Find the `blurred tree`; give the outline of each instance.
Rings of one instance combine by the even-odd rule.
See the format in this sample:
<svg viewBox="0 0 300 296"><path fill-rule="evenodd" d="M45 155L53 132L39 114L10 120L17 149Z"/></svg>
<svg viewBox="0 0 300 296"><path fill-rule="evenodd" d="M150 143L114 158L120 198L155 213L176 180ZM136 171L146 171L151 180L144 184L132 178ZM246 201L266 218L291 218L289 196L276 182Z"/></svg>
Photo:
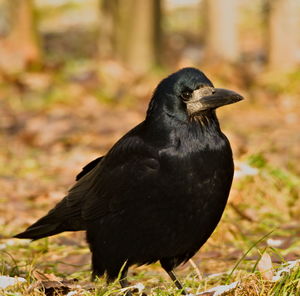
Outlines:
<svg viewBox="0 0 300 296"><path fill-rule="evenodd" d="M41 61L41 49L40 49L34 23L34 17L32 0L0 0L0 73L7 75L20 72L24 70L29 66L39 64Z"/></svg>
<svg viewBox="0 0 300 296"><path fill-rule="evenodd" d="M300 12L299 1L295 0L266 0L266 10L268 25L267 35L268 45L268 58L270 69L285 70L293 69L299 62L299 40L300 42L299 16Z"/></svg>
<svg viewBox="0 0 300 296"><path fill-rule="evenodd" d="M118 0L102 0L101 3L100 37L99 48L101 58L116 58L136 72L145 72L158 63L161 55L160 49L161 43L161 4L160 0L149 0L147 1L133 0L122 1Z"/></svg>
<svg viewBox="0 0 300 296"><path fill-rule="evenodd" d="M206 26L205 38L206 40L206 55L209 59L214 60L214 59L235 62L239 57L238 39L237 32L237 28L236 24L238 17L237 0L205 0L203 10L205 18Z"/></svg>

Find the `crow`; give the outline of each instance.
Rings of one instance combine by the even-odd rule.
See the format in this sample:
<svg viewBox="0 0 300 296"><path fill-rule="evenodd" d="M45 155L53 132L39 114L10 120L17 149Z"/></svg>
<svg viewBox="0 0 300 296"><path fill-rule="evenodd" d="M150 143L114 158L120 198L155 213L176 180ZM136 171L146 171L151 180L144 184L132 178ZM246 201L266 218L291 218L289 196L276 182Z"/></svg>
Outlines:
<svg viewBox="0 0 300 296"><path fill-rule="evenodd" d="M127 274L129 266L149 264L159 261L162 267L169 275L177 287L185 294L182 286L174 274L173 269L190 259L208 239L218 224L224 210L232 183L234 168L232 153L229 141L221 131L216 114L216 108L243 100L242 96L232 91L214 87L211 81L197 68L183 68L164 79L160 82L154 92L147 111L145 120L128 132L103 156L96 159L84 167L77 176L75 184L64 198L46 215L15 237L35 240L67 231L86 230L88 243L92 254L92 263L93 277L106 275L107 281L113 281L119 276L121 287L128 287Z"/></svg>

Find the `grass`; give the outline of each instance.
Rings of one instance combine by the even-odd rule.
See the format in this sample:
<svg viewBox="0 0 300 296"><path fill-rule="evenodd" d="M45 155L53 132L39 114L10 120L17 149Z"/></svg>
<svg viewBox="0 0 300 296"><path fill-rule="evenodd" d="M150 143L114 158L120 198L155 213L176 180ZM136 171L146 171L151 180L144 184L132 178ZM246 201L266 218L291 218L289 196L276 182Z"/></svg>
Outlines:
<svg viewBox="0 0 300 296"><path fill-rule="evenodd" d="M89 251L82 234L65 234L31 243L18 240L4 239L21 230L52 207L63 195L67 187L72 184L79 167L98 155L142 118L141 113L129 113L122 105L122 100L117 104L103 104L105 89L96 85L87 87L70 82L69 76L83 66L74 64L57 74L52 74L50 86L42 89L32 89L28 86L24 93L11 86L5 86L2 90L10 100L2 101L9 112L0 118L7 120L7 130L0 139L0 185L1 189L0 202L6 207L0 208L0 244L0 274L25 278L27 282L10 287L0 292L0 296L25 295L45 295L44 290L38 284L37 271L71 281L64 284L77 291L79 295L92 296L121 294L118 282L106 286L105 280L99 279L94 285L90 281ZM197 269L189 263L177 269L177 274L186 288L192 293L198 293L219 285L223 285L238 281L238 286L232 292L228 292L223 296L250 295L299 296L300 272L298 265L289 273L285 273L278 282L266 281L256 269L262 254L266 252L271 255L274 272L287 261L300 258L299 226L300 204L300 184L299 169L291 156L293 145L281 147L284 138L277 142L273 139L268 143L269 138L262 131L266 124L257 125L258 117L254 122L250 119L258 114L258 101L252 107L251 102L245 108L244 113L230 113L226 113L222 123L232 123L228 130L240 133L248 140L246 153L235 158L257 169L257 174L245 176L234 181L229 202L221 222L215 232L194 259ZM129 279L132 284L142 283L148 296L181 295L157 263L147 267L132 268ZM283 110L279 117L272 117L271 128L267 131L289 130L291 126L286 127L277 123L286 115ZM41 138L46 129L58 134L52 140ZM115 117L104 117L108 112L115 113ZM266 143L271 146L259 147L260 142ZM76 279L79 287L75 288L72 279ZM271 154L277 154L277 158L270 159ZM286 163L275 162L287 158ZM198 278L199 269L203 279ZM34 129L27 128L30 122ZM16 117L12 121L10 112ZM249 128L256 123L253 131ZM63 295L59 291L54 295ZM113 105L118 105L112 112ZM288 109L287 116L292 112ZM136 115L136 121L131 119ZM258 140L253 137L254 133Z"/></svg>
<svg viewBox="0 0 300 296"><path fill-rule="evenodd" d="M297 205L299 192L299 179L297 175L272 165L260 154L254 154L245 159L249 165L257 168L258 173L235 181L232 193L233 202L237 200L240 211L247 211L251 199L252 218L247 220L235 211L229 205L221 223L210 240L203 248L204 255L209 250L220 250L221 256L197 260L197 266L204 275L200 280L194 266L186 265L177 272L185 287L192 293L198 293L216 286L228 284L239 280L238 288L223 295L297 295L300 283L300 273L299 266L294 268L291 273L285 273L280 281L273 283L262 278L256 267L261 255L267 248L274 261L274 270L290 255L299 256L299 242L297 238L298 228L288 227L290 222L295 218L293 208ZM34 271L39 270L43 273L69 279L75 278L78 282L80 295L114 295L120 293L119 283L115 282L107 287L103 279L99 279L91 290L89 262L75 263L69 260L69 256L80 257L89 254L87 246L82 243L82 236L74 239L69 234L30 243L16 240L2 240L1 250L0 273L5 275L22 277L26 279L26 283L13 286L1 291L2 295L8 296L15 295L44 295L41 286L31 289L38 282ZM129 279L133 284L141 283L145 286L147 295L180 295L171 282L157 265L135 269L131 272ZM12 172L24 177L29 171L35 174L44 168L35 161L28 160L18 171L16 162L11 163ZM291 238L288 245L283 248L268 246L267 239L278 238L284 240ZM227 259L230 249L243 252L232 260ZM209 276L223 263L220 275ZM1 228L5 234L6 228L4 224ZM54 295L62 295L61 291ZM44 177L38 173L37 177Z"/></svg>
<svg viewBox="0 0 300 296"><path fill-rule="evenodd" d="M208 276L214 269L209 260L202 259L199 269L210 271L200 279L194 267L188 264L177 272L185 287L192 293L198 293L216 286L228 284L239 280L238 286L232 291L223 295L279 295L298 295L300 284L300 269L299 264L289 273L284 273L278 282L265 281L257 270L257 264L261 256L267 249L274 261L273 265L274 271L285 262L286 255L293 252L299 256L299 242L296 238L288 247L281 249L270 246L265 242L272 237L279 237L285 240L294 230L281 228L281 223L287 223L292 217L288 215L279 215L280 209L291 206L289 200L294 195L293 186L299 181L295 175L286 173L271 166L261 156L253 155L249 159L249 163L256 166L259 170L257 176L246 177L236 182L234 186L242 195L252 199L252 203L259 209L256 213L258 221L254 223L237 216L236 212L228 209L224 219L212 238L204 248L204 252L215 247L220 249L223 257L221 259L213 258L214 265L227 258L228 254L221 246L230 245L236 249L242 249L244 253L236 259L228 262L220 275ZM90 275L89 264L68 263L67 257L71 255L80 257L89 253L88 247L80 242L82 237L69 242L70 235L61 236L42 240L29 244L22 241L5 241L0 251L1 255L1 274L24 277L28 282L11 287L1 292L6 296L17 295L43 295L42 288L29 289L29 287L37 282L35 271L40 270L44 273L70 279L77 279L79 295L103 295L107 296L119 294L121 290L117 281L107 286L103 279L98 279L94 286L89 283ZM146 295L180 295L172 283L156 264L151 266L132 269L129 279L133 284L142 283L145 287ZM223 232L228 224L237 220L242 226L243 232L239 233L235 231L235 238L229 237L225 238L220 235L219 231ZM274 199L284 190L285 199L280 204L276 204ZM264 206L273 203L272 214L264 211ZM273 186L279 182L283 182L285 190L283 186ZM86 289L87 283L94 288L90 290ZM66 239L67 244L61 243L59 239ZM271 195L265 201L267 192ZM53 295L63 295L61 291ZM62 269L61 266L70 266ZM247 234L243 233L247 229Z"/></svg>
<svg viewBox="0 0 300 296"><path fill-rule="evenodd" d="M282 278L276 282L268 281L263 279L259 272L252 273L248 273L240 271L236 273L232 280L239 281L235 289L224 294L227 296L243 295L252 296L258 295L287 296L295 296L299 295L300 281L300 267L299 264L289 273L283 274ZM79 293L78 295L95 296L106 295L104 296L120 294L121 290L117 281L107 286L103 279L99 279L92 285L87 285L87 273L81 275L78 282L70 284L70 282L64 285L65 290L72 288ZM157 295L161 296L168 295L181 295L179 290L178 292L171 282L160 277L155 277L155 279L150 279L148 274L141 272L136 275L130 275L129 281L136 283L142 283L146 287L145 292L149 295ZM226 280L226 276L222 275L213 277L208 277L200 281L192 271L183 280L183 285L189 292L196 293L200 291L204 291L212 287L223 285ZM36 284L36 279L34 276L34 264L27 266L33 269L27 273L27 283L23 284L18 284L0 292L4 296L13 295L45 295L42 286ZM58 291L55 295L63 295L63 293ZM50 283L43 282L46 287ZM51 290L48 287L47 292ZM34 285L37 288L33 289Z"/></svg>
<svg viewBox="0 0 300 296"><path fill-rule="evenodd" d="M298 267L294 268L292 272L290 273L286 273L281 280L276 283L273 287L271 291L271 294L275 296L284 296L295 295L299 295L300 287L300 267L298 264Z"/></svg>

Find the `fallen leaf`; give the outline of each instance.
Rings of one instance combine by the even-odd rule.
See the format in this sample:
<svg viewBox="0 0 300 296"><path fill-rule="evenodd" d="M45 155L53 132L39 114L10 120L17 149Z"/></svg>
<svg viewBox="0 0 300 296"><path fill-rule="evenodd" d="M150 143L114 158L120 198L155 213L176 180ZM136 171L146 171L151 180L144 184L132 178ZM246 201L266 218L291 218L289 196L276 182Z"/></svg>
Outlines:
<svg viewBox="0 0 300 296"><path fill-rule="evenodd" d="M42 281L60 281L63 279L58 277L53 274L48 274L42 273L42 272L38 270L34 270L33 273L33 275L37 280Z"/></svg>
<svg viewBox="0 0 300 296"><path fill-rule="evenodd" d="M33 275L37 280L38 281L34 283L28 288L28 292L31 292L36 289L44 291L47 296L57 295L58 292L62 294L66 294L72 290L79 289L83 288L79 284L78 286L77 280L71 279L73 280L68 280L58 277L53 274L47 274L40 272L42 271L34 270Z"/></svg>
<svg viewBox="0 0 300 296"><path fill-rule="evenodd" d="M21 283L22 283L27 281L23 278L19 277L0 276L0 289L5 289L9 286L15 285Z"/></svg>
<svg viewBox="0 0 300 296"><path fill-rule="evenodd" d="M221 285L214 287L199 294L196 295L207 296L220 296L233 290L237 287L238 283L237 281L227 285Z"/></svg>
<svg viewBox="0 0 300 296"><path fill-rule="evenodd" d="M273 271L272 260L270 256L266 251L261 257L260 261L258 263L258 269L260 272L263 279L268 280L272 280L274 274Z"/></svg>
<svg viewBox="0 0 300 296"><path fill-rule="evenodd" d="M300 259L297 260L289 261L285 263L279 268L274 276L273 275L272 281L275 282L281 279L281 278L284 274L288 274L292 272L292 269L297 268L295 267L300 266Z"/></svg>

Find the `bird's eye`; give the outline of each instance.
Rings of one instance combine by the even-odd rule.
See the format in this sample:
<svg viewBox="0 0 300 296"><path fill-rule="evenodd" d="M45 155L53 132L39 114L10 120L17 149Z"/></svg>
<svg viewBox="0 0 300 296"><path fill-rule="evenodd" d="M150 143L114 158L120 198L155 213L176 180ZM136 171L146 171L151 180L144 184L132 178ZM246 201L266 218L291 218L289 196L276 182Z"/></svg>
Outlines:
<svg viewBox="0 0 300 296"><path fill-rule="evenodd" d="M181 93L181 98L182 96L183 100L189 100L190 99L192 95L192 91L190 90L185 90Z"/></svg>

